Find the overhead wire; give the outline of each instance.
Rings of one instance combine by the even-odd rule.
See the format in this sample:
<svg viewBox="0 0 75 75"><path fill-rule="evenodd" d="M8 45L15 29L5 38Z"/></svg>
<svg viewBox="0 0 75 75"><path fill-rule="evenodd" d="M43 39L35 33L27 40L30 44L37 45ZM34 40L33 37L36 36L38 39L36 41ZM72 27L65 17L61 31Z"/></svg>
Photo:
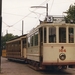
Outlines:
<svg viewBox="0 0 75 75"><path fill-rule="evenodd" d="M14 28L19 31L21 32L23 30L20 30L14 27L11 28L15 29ZM3 33L11 27L9 27L2 32Z"/></svg>
<svg viewBox="0 0 75 75"><path fill-rule="evenodd" d="M11 25L13 26L25 18L31 14L33 12L31 12L19 20L15 23ZM40 4L40 5L44 4L50 0L45 0L44 2ZM35 11L37 9L32 10Z"/></svg>
<svg viewBox="0 0 75 75"><path fill-rule="evenodd" d="M20 16L25 16L23 15L14 14L10 13L2 12L2 13L11 15Z"/></svg>
<svg viewBox="0 0 75 75"><path fill-rule="evenodd" d="M6 24L3 20L2 22L8 27L12 27L12 25L10 25Z"/></svg>
<svg viewBox="0 0 75 75"><path fill-rule="evenodd" d="M54 2L54 0L53 0L51 5L49 13L50 12L51 12L52 7Z"/></svg>
<svg viewBox="0 0 75 75"><path fill-rule="evenodd" d="M39 5L41 5L45 4L49 1L51 0L45 0L44 2Z"/></svg>
<svg viewBox="0 0 75 75"><path fill-rule="evenodd" d="M9 25L3 21L2 21L8 28L9 26Z"/></svg>
<svg viewBox="0 0 75 75"><path fill-rule="evenodd" d="M51 0L45 0L44 2L39 5L44 5L45 4L49 1ZM44 13L38 13L39 15L38 19L40 18L41 15L46 16L44 15L43 14ZM38 22L38 20L37 21L35 24L39 23ZM37 12L31 11L35 13Z"/></svg>
<svg viewBox="0 0 75 75"><path fill-rule="evenodd" d="M71 0L67 0L73 2L75 3L75 1Z"/></svg>
<svg viewBox="0 0 75 75"><path fill-rule="evenodd" d="M12 26L16 24L20 21L26 17L27 17L33 12L31 12L25 16L13 24L12 25ZM49 1L51 0L45 0L44 2L39 5L41 5L45 4ZM19 15L10 13L6 13L4 14L9 14L18 16L22 16L24 15ZM53 4L54 0L53 0L51 6L50 11L51 11ZM73 2L75 1L69 0ZM32 10L35 11L37 9Z"/></svg>
<svg viewBox="0 0 75 75"><path fill-rule="evenodd" d="M31 14L33 13L31 12L29 13L25 16L13 24L11 26L7 24L3 21L4 24L8 26L6 27L10 27L8 29L11 27L12 27L19 22L30 15ZM39 5L41 5L45 4L49 1L51 0L45 0L44 2ZM5 13L7 14L19 16L22 16L20 15L10 13ZM35 11L37 9L32 10Z"/></svg>

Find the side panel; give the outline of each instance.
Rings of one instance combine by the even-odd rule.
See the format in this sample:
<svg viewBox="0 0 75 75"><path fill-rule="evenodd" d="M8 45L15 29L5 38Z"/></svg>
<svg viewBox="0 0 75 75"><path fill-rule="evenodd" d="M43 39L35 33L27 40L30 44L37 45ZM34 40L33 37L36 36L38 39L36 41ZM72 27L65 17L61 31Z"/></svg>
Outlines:
<svg viewBox="0 0 75 75"><path fill-rule="evenodd" d="M18 41L12 42L7 44L6 51L7 49L7 58L21 58L21 44L19 39Z"/></svg>
<svg viewBox="0 0 75 75"><path fill-rule="evenodd" d="M62 46L64 46L64 49L61 49L61 47L62 45L57 44L59 45L49 45L47 44L43 46L43 63L51 63L49 64L56 63L75 63L75 48L74 44L72 45L67 45L67 44ZM60 56L61 53L65 55L65 59L63 60L61 60L59 56Z"/></svg>
<svg viewBox="0 0 75 75"><path fill-rule="evenodd" d="M39 53L39 49L37 45L36 47L31 47L27 49L27 59L34 60L35 61L39 61L39 55L40 57Z"/></svg>
<svg viewBox="0 0 75 75"><path fill-rule="evenodd" d="M23 48L23 57L26 58L26 48Z"/></svg>

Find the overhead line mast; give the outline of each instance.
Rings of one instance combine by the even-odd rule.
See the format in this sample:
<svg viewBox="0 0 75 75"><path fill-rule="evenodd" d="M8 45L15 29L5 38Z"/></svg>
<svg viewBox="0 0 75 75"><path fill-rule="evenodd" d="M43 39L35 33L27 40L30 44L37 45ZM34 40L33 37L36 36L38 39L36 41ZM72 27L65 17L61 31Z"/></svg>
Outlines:
<svg viewBox="0 0 75 75"><path fill-rule="evenodd" d="M2 0L0 0L0 74L1 72L1 57L2 53L1 46L1 39L2 27Z"/></svg>

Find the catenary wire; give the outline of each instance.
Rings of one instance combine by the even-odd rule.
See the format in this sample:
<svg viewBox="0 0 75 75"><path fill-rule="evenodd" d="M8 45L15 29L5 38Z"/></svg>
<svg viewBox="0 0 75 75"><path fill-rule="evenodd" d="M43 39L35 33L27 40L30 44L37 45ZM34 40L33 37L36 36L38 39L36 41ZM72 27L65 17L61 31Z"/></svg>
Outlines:
<svg viewBox="0 0 75 75"><path fill-rule="evenodd" d="M33 13L31 12L25 16L16 22L17 23L12 24L12 26L13 26L22 20L27 17L31 14ZM49 1L50 0L45 0L44 2L39 5L41 5ZM37 9L32 10L35 11Z"/></svg>

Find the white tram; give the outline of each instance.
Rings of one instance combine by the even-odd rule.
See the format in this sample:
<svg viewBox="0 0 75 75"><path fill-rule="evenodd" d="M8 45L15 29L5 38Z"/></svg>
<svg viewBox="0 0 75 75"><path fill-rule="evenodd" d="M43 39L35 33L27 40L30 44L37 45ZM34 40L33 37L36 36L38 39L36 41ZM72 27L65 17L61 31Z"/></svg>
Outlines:
<svg viewBox="0 0 75 75"><path fill-rule="evenodd" d="M42 23L35 28L30 31L27 35L27 41L28 39L27 46L27 50L26 54L27 56L28 62L34 66L38 66L44 68L49 68L53 69L55 68L62 69L66 69L68 67L72 68L75 67L75 24L58 23L57 23Z"/></svg>

